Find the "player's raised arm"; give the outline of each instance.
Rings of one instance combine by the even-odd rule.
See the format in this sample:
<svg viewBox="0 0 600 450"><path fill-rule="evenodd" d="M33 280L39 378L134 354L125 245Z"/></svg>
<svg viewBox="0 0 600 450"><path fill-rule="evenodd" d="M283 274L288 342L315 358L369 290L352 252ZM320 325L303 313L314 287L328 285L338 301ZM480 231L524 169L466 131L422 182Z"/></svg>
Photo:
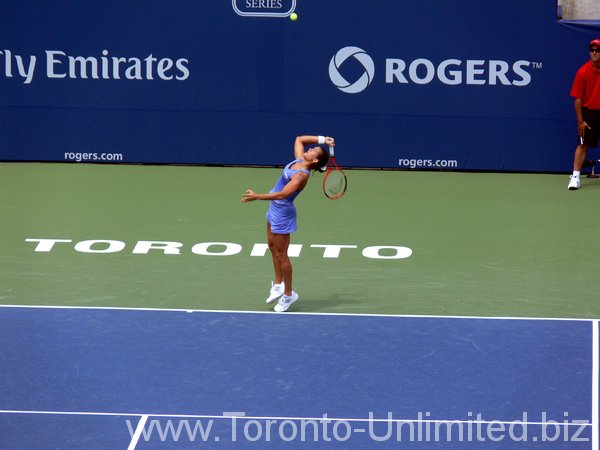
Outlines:
<svg viewBox="0 0 600 450"><path fill-rule="evenodd" d="M326 150L328 146L332 147L336 144L332 137L324 136L319 136L303 135L296 137L294 145L294 154L296 159L301 159L304 153L304 149L306 145L322 145L324 150Z"/></svg>

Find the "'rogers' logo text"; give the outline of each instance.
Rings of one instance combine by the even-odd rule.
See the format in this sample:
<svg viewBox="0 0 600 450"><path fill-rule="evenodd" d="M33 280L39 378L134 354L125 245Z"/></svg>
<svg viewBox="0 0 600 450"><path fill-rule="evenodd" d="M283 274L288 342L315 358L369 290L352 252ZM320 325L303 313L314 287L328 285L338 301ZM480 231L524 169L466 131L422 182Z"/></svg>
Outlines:
<svg viewBox="0 0 600 450"><path fill-rule="evenodd" d="M512 62L496 59L469 59L465 60L449 58L438 62L425 58L418 58L411 61L398 58L386 58L384 71L386 84L408 84L425 85L436 82L451 86L458 85L468 85L472 86L487 85L493 86L497 85L521 87L529 85L532 80L531 70L542 68L541 63L534 63L523 59ZM344 93L357 94L367 89L374 79L376 62L362 48L350 46L340 49L332 58L329 65L329 73L330 79L335 86ZM358 79L348 81L343 69L344 62L351 57L361 64L363 69L362 73Z"/></svg>

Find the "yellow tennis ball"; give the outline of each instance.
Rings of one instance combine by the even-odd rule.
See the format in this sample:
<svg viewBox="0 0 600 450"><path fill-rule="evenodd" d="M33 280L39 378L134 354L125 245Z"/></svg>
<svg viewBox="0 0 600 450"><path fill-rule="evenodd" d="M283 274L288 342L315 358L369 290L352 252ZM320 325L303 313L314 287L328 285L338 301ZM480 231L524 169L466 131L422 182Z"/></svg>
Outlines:
<svg viewBox="0 0 600 450"><path fill-rule="evenodd" d="M292 21L296 21L298 19L298 15L296 13L292 13L290 16L290 18Z"/></svg>

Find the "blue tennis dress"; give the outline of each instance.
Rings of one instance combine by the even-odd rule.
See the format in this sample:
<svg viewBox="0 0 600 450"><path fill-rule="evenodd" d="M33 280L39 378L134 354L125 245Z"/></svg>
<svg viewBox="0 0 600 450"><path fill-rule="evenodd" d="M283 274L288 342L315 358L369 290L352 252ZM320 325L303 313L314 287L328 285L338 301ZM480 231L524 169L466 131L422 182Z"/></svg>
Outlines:
<svg viewBox="0 0 600 450"><path fill-rule="evenodd" d="M271 200L269 208L266 215L266 219L271 226L271 231L276 234L288 234L297 230L296 213L296 209L293 202L302 190L295 192L287 198L280 200ZM291 165L302 160L294 160L286 165L274 188L269 192L280 192L290 182L293 175L299 172L310 173L310 170L297 170L289 168Z"/></svg>

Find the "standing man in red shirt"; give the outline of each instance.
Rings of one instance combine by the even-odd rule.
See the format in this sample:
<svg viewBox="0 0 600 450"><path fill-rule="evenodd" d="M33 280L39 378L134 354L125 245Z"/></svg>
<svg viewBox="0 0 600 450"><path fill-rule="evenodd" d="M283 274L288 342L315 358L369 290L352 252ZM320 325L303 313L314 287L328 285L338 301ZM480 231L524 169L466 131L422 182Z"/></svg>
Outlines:
<svg viewBox="0 0 600 450"><path fill-rule="evenodd" d="M575 151L573 170L568 186L568 190L577 190L580 186L580 173L582 165L587 155L588 147L597 148L600 135L600 38L592 40L589 44L590 58L577 72L570 94L574 99L575 110L577 118L579 141Z"/></svg>

